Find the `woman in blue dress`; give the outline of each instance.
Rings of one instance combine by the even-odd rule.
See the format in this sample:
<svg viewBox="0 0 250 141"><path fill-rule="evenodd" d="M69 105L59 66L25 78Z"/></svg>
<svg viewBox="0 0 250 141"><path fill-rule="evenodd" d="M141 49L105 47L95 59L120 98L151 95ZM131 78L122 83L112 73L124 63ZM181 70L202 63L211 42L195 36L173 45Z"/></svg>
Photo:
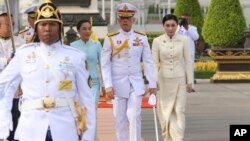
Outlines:
<svg viewBox="0 0 250 141"><path fill-rule="evenodd" d="M99 41L95 41L90 39L90 38L92 31L92 26L90 21L88 20L82 20L78 22L77 26L77 30L80 36L80 39L71 43L70 46L74 47L80 50L86 54L87 58L87 68L90 74L91 82L91 87L92 93L94 96L96 104L97 105L99 100L100 94L101 78L102 80L100 71L101 72L99 68L100 64L101 51L102 47Z"/></svg>

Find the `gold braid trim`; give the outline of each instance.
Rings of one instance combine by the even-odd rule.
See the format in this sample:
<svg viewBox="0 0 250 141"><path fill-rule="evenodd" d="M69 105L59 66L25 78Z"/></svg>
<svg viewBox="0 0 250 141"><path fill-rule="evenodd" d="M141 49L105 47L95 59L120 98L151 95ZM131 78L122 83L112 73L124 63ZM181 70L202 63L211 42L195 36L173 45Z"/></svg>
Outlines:
<svg viewBox="0 0 250 141"><path fill-rule="evenodd" d="M113 57L119 53L124 49L129 47L128 40L127 38L119 47L117 47L115 46L113 41L110 36L109 38L111 45L111 47L116 50L118 50L116 52L112 52L112 57Z"/></svg>

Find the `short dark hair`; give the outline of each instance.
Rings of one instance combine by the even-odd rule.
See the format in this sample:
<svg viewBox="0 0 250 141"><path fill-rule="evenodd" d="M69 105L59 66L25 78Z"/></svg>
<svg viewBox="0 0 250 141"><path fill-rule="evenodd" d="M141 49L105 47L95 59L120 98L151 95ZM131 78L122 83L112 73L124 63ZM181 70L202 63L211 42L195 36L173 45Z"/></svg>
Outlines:
<svg viewBox="0 0 250 141"><path fill-rule="evenodd" d="M3 13L2 14L1 12L0 17L8 16L9 15L5 12ZM10 16L13 17L12 13Z"/></svg>
<svg viewBox="0 0 250 141"><path fill-rule="evenodd" d="M85 23L89 23L91 26L91 24L90 20L82 19L84 20L80 20L77 24L76 26L77 30L80 30L82 24Z"/></svg>
<svg viewBox="0 0 250 141"><path fill-rule="evenodd" d="M178 25L178 19L175 15L169 14L168 14L164 16L162 20L162 22L163 26L165 22L169 20L174 20Z"/></svg>

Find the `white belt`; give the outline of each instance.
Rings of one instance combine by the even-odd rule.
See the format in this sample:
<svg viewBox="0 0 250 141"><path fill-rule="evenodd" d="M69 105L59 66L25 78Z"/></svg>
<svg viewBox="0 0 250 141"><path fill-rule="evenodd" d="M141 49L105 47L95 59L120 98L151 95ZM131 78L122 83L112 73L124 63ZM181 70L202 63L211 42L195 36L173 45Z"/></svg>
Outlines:
<svg viewBox="0 0 250 141"><path fill-rule="evenodd" d="M69 105L66 98L62 98L58 99L50 99L49 104L45 101L45 99L32 100L24 101L22 102L20 106L20 110L24 110L39 109L49 109L59 107L65 107L69 106ZM70 99L70 102L74 103L73 99Z"/></svg>

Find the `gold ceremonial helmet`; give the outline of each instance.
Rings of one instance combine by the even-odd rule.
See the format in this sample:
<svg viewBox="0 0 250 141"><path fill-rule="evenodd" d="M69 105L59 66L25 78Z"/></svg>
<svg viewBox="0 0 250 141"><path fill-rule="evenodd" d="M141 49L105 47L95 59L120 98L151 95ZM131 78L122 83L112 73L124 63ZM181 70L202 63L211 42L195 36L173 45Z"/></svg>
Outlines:
<svg viewBox="0 0 250 141"><path fill-rule="evenodd" d="M59 10L51 1L52 0L45 0L45 3L41 4L39 8L38 8L36 12L35 23L35 33L33 37L33 41L35 42L39 41L39 39L36 33L37 33L37 24L42 21L56 21L60 23L61 28L61 32L60 39L62 38L63 32L63 23L60 11Z"/></svg>

